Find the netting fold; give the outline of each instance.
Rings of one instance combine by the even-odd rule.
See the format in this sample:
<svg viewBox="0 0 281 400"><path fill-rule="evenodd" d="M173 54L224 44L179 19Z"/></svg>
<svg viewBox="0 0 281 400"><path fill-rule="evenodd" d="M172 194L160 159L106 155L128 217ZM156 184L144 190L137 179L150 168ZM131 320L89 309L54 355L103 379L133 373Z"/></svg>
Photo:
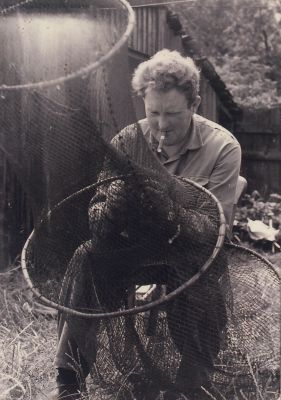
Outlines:
<svg viewBox="0 0 281 400"><path fill-rule="evenodd" d="M279 361L278 345L279 341L280 281L271 264L253 252L224 242L225 224L221 205L211 193L193 182L169 175L152 152L135 119L129 87L126 40L132 27L132 14L125 1L47 1L36 0L16 4L11 1L3 2L0 13L0 49L1 53L0 98L0 149L13 167L31 201L34 220L34 230L23 251L24 272L29 284L40 299L60 310L60 320L64 322L88 363L92 366L96 378L108 383L122 382L148 398L162 390L173 388L183 391L193 383L211 384L226 396L237 387L247 387L249 395L258 378L261 386L273 384Z"/></svg>

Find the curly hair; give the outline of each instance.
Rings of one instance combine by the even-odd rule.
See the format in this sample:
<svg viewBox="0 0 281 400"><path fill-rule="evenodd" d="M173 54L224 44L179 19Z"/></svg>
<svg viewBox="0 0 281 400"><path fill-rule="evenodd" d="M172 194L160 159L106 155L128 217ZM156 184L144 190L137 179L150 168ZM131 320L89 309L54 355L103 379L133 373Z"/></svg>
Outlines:
<svg viewBox="0 0 281 400"><path fill-rule="evenodd" d="M181 91L185 94L187 101L189 105L193 104L199 92L200 73L193 60L189 57L184 57L177 51L171 51L167 49L163 49L150 58L150 59L139 64L134 73L132 81L133 90L139 95L144 97L148 88L152 88L158 90L167 90L175 88Z"/></svg>

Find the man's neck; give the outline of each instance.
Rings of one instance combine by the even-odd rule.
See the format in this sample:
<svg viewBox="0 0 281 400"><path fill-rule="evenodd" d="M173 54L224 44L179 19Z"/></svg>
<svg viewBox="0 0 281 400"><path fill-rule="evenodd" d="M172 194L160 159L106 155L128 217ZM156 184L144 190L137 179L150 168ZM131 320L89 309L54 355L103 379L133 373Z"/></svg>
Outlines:
<svg viewBox="0 0 281 400"><path fill-rule="evenodd" d="M180 151L184 142L184 141L179 142L181 143L177 143L173 145L167 146L163 145L163 149L169 158L171 158L178 154L179 154Z"/></svg>

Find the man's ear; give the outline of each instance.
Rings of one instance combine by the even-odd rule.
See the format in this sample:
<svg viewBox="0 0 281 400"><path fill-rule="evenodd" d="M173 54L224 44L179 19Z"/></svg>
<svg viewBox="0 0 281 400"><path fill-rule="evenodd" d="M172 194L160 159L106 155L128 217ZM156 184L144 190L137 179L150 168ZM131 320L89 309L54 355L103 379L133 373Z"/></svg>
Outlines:
<svg viewBox="0 0 281 400"><path fill-rule="evenodd" d="M201 102L201 97L198 95L197 95L195 100L192 106L193 112L196 113L196 110L197 112L199 106Z"/></svg>

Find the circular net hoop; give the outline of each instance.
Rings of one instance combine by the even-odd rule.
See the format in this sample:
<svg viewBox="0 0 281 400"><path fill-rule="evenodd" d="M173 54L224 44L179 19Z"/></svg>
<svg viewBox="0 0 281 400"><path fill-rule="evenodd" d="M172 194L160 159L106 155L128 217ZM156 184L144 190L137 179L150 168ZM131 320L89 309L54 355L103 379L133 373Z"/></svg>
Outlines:
<svg viewBox="0 0 281 400"><path fill-rule="evenodd" d="M69 1L39 0L19 2L8 0L1 2L0 15L0 40L1 62L0 91L0 146L1 158L5 157L16 176L26 195L28 203L32 208L33 220L38 220L56 204L71 194L92 183L96 180L106 153L106 147L102 144L102 140L108 141L119 131L120 127L132 121L134 114L130 96L127 45L127 39L134 26L134 15L132 9L125 0L97 1L77 0Z"/></svg>
<svg viewBox="0 0 281 400"><path fill-rule="evenodd" d="M102 320L98 327L98 352L93 373L95 380L112 385L118 391L120 400L128 398L131 390L135 393L136 398L155 399L158 393L169 391L189 395L189 381L193 378L199 358L201 365L205 366L209 374L209 383L201 385L216 399L255 399L260 396L278 400L280 392L280 278L267 260L251 250L231 244L225 244L224 253L228 261L228 266L219 281L220 292L224 298L223 307L221 299L217 302L203 291L201 286L197 286L158 308L132 316L128 315L118 318ZM195 341L199 339L202 351L199 356ZM221 321L225 318L220 328L213 321ZM203 301L205 295L208 299L210 307ZM217 327L220 332L218 345ZM214 358L213 366L209 357Z"/></svg>
<svg viewBox="0 0 281 400"><path fill-rule="evenodd" d="M15 49L20 50L17 54L12 54L13 60L12 71L4 71L0 84L0 91L4 92L25 89L38 89L56 85L59 91L59 85L79 77L86 78L88 74L100 68L118 52L126 42L134 26L134 13L128 2L124 0L91 1L87 0L68 1L62 0L57 1L29 0L19 2L4 0L0 9L2 45L3 54L10 55L5 46L13 45ZM82 43L91 41L86 57ZM35 69L32 61L25 56L25 51L38 63ZM51 57L54 64L50 65L47 61Z"/></svg>
<svg viewBox="0 0 281 400"><path fill-rule="evenodd" d="M33 286L39 295L59 305L84 314L62 313L84 356L95 364L96 375L106 381L142 387L141 391L153 394L153 385L159 390L172 386L184 391L185 382L191 382L195 375L189 378L190 368L199 367L204 380L207 371L212 372L212 382L228 394L238 386L247 387L247 396L256 380L263 387L265 378L270 392L270 380L279 365L276 334L279 326L276 316L280 281L265 260L246 250L224 246L219 252L216 246L225 233L216 201L205 191L191 183L181 184L167 174L156 161L136 128L133 133L135 146L130 145L131 134L124 132L111 146L107 143L124 126L135 121L129 90L124 91L129 79L125 41L133 25L132 13L124 1L28 1L16 4L6 0L0 14L1 77L0 86L0 148L19 178L32 206L35 232L25 247L23 260ZM91 333L99 352L94 356L85 345ZM142 286L156 285L155 291L141 293ZM119 313L119 317L103 318L113 313ZM202 265L204 274L197 280Z"/></svg>
<svg viewBox="0 0 281 400"><path fill-rule="evenodd" d="M223 244L225 232L224 216L220 204L210 192L190 180L180 178L189 212L177 217L178 221L168 228L165 214L156 216L158 201L165 196L169 199L167 190L155 192L155 178L133 174L104 179L79 191L61 202L38 224L23 248L22 257L22 266L25 277L35 295L44 303L59 310L81 317L90 318L110 317L133 314L156 307L174 298L193 285L205 274L209 272ZM119 206L124 202L127 208L123 210L126 218L130 219L128 228L131 236L138 236L133 240L119 234L105 244L106 238L99 230L105 229L109 217L105 210L99 209L98 228L93 239L87 218L89 207L89 202L103 194L110 192L106 207L113 206L118 199ZM129 296L133 294L137 286L145 285L166 284L170 284L170 292L163 291L159 299L148 298L144 305L128 304ZM84 287L87 280L92 281L89 291L94 293L98 290L105 291L107 296L112 298L105 303L84 298ZM202 229L210 219L216 228L201 254L196 254L203 244L199 239L206 239L207 235ZM176 240L182 233L178 227L188 225L181 219L189 216L193 219L187 223L193 223L192 229L186 229L184 240L192 239L189 244L182 243ZM120 193L116 182L126 183L128 187L124 193ZM153 212L157 228L148 235L146 229L151 229L152 218ZM137 209L152 207L148 215L144 210L141 216ZM69 287L75 287L76 293L68 294ZM139 196L156 196L144 198L145 204L140 201ZM101 273L105 275L103 281L96 281ZM135 187L137 179L141 185L137 191ZM88 301L93 301L92 306L84 307ZM161 188L157 180L157 190ZM143 238L139 235L143 229ZM195 229L202 230L196 234ZM130 210L129 205L136 207ZM171 204L174 209L176 204ZM196 244L194 238L198 240Z"/></svg>
<svg viewBox="0 0 281 400"><path fill-rule="evenodd" d="M78 228L92 201L99 199L99 190L117 189L116 182L132 182L129 175L118 176L105 178L62 201L35 230L32 237L25 246L23 257L29 277L29 282L39 295L56 302L55 307L67 312L67 321L82 349L86 332L95 332L97 339L97 353L93 371L95 379L119 389L121 398L127 399L128 391L133 390L146 398L156 398L156 393L162 390L177 390L185 393L185 384L189 381L190 368L200 361L209 374L213 393L230 399L238 393L254 399L258 392L277 392L280 357L280 279L269 262L258 254L248 249L228 243L219 246L219 251L210 268L204 269L200 279L193 279L196 275L192 268L196 258L202 262L202 257L208 257L201 248L207 243L200 243L198 248L185 241L185 251L175 239L174 244L182 255L183 259L176 258L177 267L184 259L186 268L170 270L173 264L155 238L160 236L164 220L159 225L158 236L153 233L148 242L152 244L153 249L160 249L155 258L146 257L149 247L139 249L134 246L132 258L128 247L119 249L120 254L114 252L119 243L115 240L110 257L115 261L112 266L113 279L107 270L105 281L96 281L94 272L98 265L91 257L91 231L86 229L87 220ZM211 196L191 181L182 180L189 210L195 210L201 218L207 215L219 226L218 212ZM63 255L65 247L57 243L68 243L79 231L78 240L73 246L74 252L68 251ZM122 267L118 262L119 257L123 260L128 257L131 264L127 267L124 281ZM139 288L156 284L155 290L141 297ZM105 293L105 298L100 295L99 301L89 294L100 290L95 284L101 285L100 293ZM138 191L127 194L137 206ZM200 228L190 219L192 236ZM152 175L146 185L141 187L144 192L156 176ZM102 270L109 261L102 253ZM199 356L195 338L200 342L201 351ZM141 176L136 174L133 181L140 183ZM143 228L134 221L134 227L139 231ZM186 273L190 268L191 277L187 280ZM140 269L134 271L134 264Z"/></svg>

